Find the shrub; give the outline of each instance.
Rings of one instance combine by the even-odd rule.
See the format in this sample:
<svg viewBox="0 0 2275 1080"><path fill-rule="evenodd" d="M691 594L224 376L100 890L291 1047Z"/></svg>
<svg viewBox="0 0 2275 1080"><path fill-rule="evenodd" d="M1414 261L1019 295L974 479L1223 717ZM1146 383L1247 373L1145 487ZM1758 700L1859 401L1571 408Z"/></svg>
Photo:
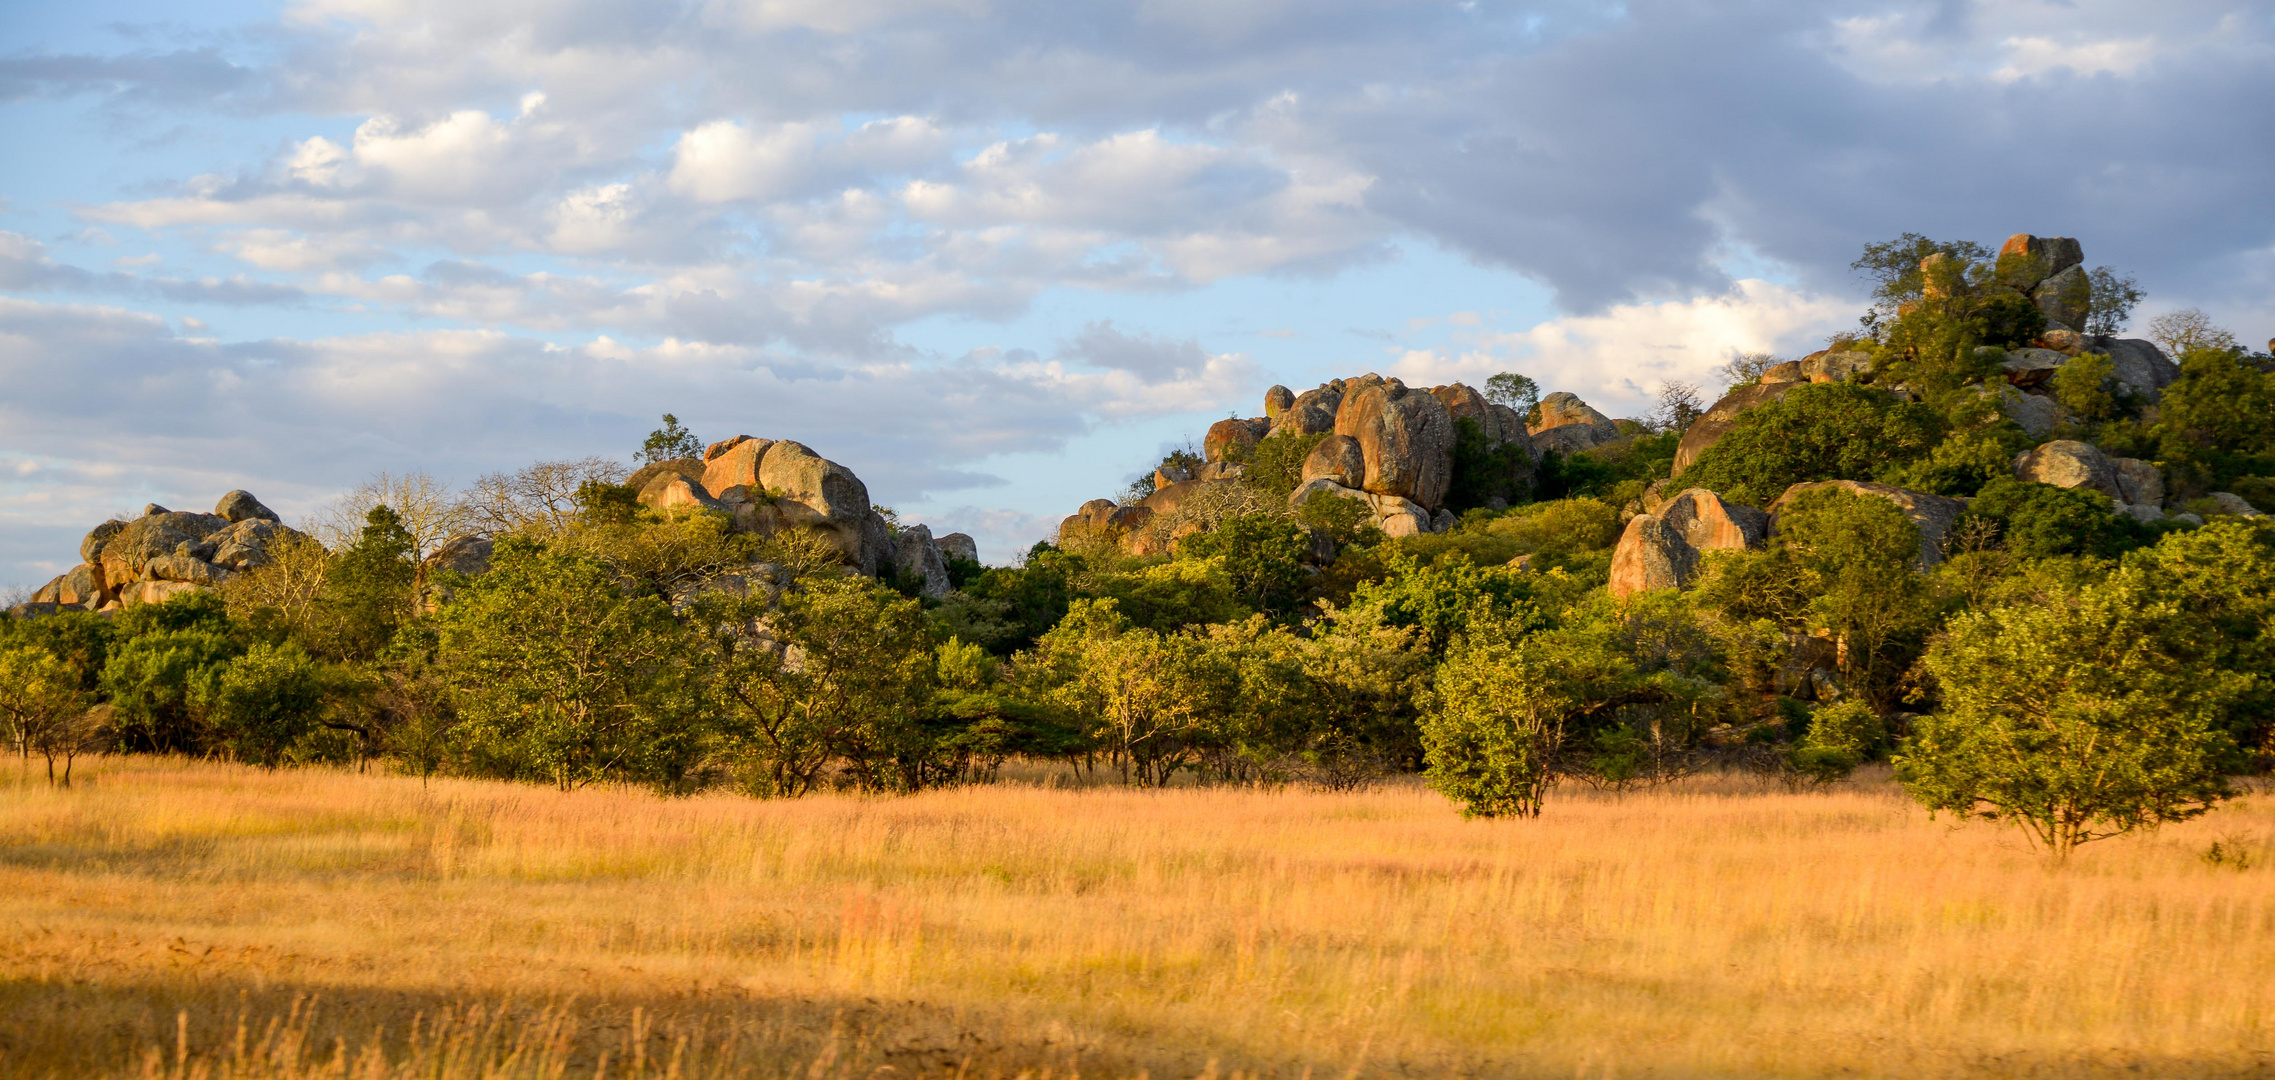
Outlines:
<svg viewBox="0 0 2275 1080"><path fill-rule="evenodd" d="M326 707L328 680L298 644L271 645L263 643L252 646L244 655L231 662L204 692L204 703L217 740L240 762L272 767L285 761L305 738L316 731Z"/></svg>
<svg viewBox="0 0 2275 1080"><path fill-rule="evenodd" d="M1966 531L1970 518L1991 521L2002 544L2013 555L2035 559L2066 555L2114 557L2149 541L2154 531L2131 518L2114 514L2112 502L2107 496L2084 489L2063 489L2051 485L2005 477L1986 482L1955 525L1954 534Z"/></svg>
<svg viewBox="0 0 2275 1080"><path fill-rule="evenodd" d="M1444 505L1456 513L1470 508L1491 505L1497 501L1504 505L1524 500L1530 493L1533 461L1527 448L1517 443L1491 444L1480 426L1470 417L1455 419L1456 438L1451 453L1451 478Z"/></svg>
<svg viewBox="0 0 2275 1080"><path fill-rule="evenodd" d="M1267 507L1283 507L1301 480L1304 463L1314 448L1328 437L1326 433L1308 435L1289 432L1269 436L1259 442L1250 450L1241 475L1243 482L1256 489Z"/></svg>
<svg viewBox="0 0 2275 1080"><path fill-rule="evenodd" d="M1766 505L1793 484L1836 479L1871 480L1928 456L1941 437L1941 422L1933 410L1878 389L1849 382L1800 385L1776 400L1742 414L1721 439L1707 449L1673 485L1678 488L1705 487L1741 504Z"/></svg>

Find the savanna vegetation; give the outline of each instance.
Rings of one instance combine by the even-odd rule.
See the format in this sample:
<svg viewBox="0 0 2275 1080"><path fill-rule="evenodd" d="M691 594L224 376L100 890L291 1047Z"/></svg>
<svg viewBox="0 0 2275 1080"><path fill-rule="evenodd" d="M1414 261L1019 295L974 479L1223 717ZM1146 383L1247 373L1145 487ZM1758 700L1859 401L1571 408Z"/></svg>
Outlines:
<svg viewBox="0 0 2275 1080"><path fill-rule="evenodd" d="M2257 803L2223 809L2275 765L2275 526L2203 497L2275 501L2275 366L2200 319L2164 327L2181 374L2154 405L2130 394L2090 352L2061 370L2062 429L2033 438L2001 411L1999 361L2044 331L2044 314L1999 292L1986 250L1911 236L1866 250L1879 304L1838 346L1871 355L1875 377L1801 387L1749 413L1680 476L1669 475L1700 396L1678 383L1616 443L1535 463L1529 490L1504 490L1482 439L1455 445L1456 526L1392 540L1344 498L1284 509L1310 446L1268 437L1247 451L1242 492L1165 556L1129 557L1110 544L1037 544L1010 565L951 564L948 595L850 573L825 539L793 529L759 539L702 508L645 509L610 460L542 463L453 491L425 477L380 477L262 568L168 603L0 622L0 723L23 763L0 817L22 906L0 970L46 1034L0 1041L0 1070L123 1071L267 1077L372 1053L369 1075L522 1075L672 1061L688 1076L796 1059L811 1074L987 1067L1201 1071L1208 1061L1479 1073L1526 1060L1545 1072L1895 1075L2123 1071L2236 1076L2267 1067L2275 945ZM1623 525L1652 494L1702 486L1758 507L1799 482L1863 479L1972 500L1928 559L1916 523L1889 502L1822 488L1787 501L1768 545L1709 554L1691 587L1615 599L1605 588ZM2014 479L2013 455L2055 435L2152 460L2179 504L2210 516L2142 524L2097 494ZM466 576L426 557L461 532L494 541L487 571ZM2139 292L2105 267L2094 275L2097 327L2115 330ZM699 442L669 415L638 459L683 457ZM1488 382L1495 401L1530 410L1541 388L1514 372ZM2109 856L2075 870L2078 846L2131 833ZM1738 357L1726 374L1746 382L1777 358ZM333 1000L293 1003L280 987L332 987ZM2043 877L2039 852L2084 877ZM625 972L596 997L588 973Z"/></svg>

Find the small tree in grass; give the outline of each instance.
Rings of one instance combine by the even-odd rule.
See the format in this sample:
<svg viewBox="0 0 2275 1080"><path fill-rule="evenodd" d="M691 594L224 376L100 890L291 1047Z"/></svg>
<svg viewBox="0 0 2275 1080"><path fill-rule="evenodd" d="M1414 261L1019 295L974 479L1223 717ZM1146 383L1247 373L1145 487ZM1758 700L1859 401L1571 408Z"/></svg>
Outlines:
<svg viewBox="0 0 2275 1080"><path fill-rule="evenodd" d="M40 753L46 759L49 784L68 787L72 760L86 743L85 695L73 670L46 650L34 647L0 648L0 723L21 754ZM62 756L65 766L60 781L55 771L55 760Z"/></svg>
<svg viewBox="0 0 2275 1080"><path fill-rule="evenodd" d="M2190 664L2192 621L2170 601L2115 583L2062 590L2044 603L1960 615L1926 657L1926 669L1940 683L1945 711L1916 721L1896 760L1899 781L1931 811L2018 825L2060 863L2080 844L2200 815L2231 794L2222 775L2236 748L2219 724L2225 705L2242 687L2243 677Z"/></svg>

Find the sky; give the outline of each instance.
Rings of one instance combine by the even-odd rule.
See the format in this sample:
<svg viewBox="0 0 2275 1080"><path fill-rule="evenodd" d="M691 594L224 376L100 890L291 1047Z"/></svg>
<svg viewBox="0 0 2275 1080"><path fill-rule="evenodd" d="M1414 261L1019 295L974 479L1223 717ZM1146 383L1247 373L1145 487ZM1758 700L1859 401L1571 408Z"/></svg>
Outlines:
<svg viewBox="0 0 2275 1080"><path fill-rule="evenodd" d="M630 457L667 411L707 441L739 434L796 439L853 468L902 519L975 535L989 561L1007 561L1086 499L1112 495L1219 417L1260 414L1263 390L1376 371L1421 386L1518 370L1616 416L1637 415L1669 379L1718 388L1711 371L1740 351L1800 356L1856 320L1865 289L1849 266L1863 244L1909 231L1992 244L2017 231L2079 237L2089 262L2136 275L2147 296L2134 320L2193 305L2252 343L2275 333L2275 4L2191 1L1498 3L1486 0L228 0L0 5L0 578L19 590L68 569L91 525L149 502L197 510L242 487L295 521L377 473L424 472L455 485L548 458Z"/></svg>

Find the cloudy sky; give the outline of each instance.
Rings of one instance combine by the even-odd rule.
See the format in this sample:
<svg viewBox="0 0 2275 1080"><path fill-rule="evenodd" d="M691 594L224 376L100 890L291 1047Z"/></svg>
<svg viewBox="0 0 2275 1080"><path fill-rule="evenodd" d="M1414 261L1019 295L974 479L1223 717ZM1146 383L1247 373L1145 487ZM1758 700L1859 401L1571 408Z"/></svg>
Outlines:
<svg viewBox="0 0 2275 1080"><path fill-rule="evenodd" d="M1483 0L223 0L80 3L0 5L0 584L32 585L68 567L88 526L151 501L195 510L242 486L296 518L377 471L423 470L457 483L543 458L630 454L666 410L709 440L740 433L796 438L853 467L902 516L975 533L998 560L1221 416L1258 412L1261 390L1372 370L1429 383L1518 369L1624 416L1666 378L1697 380L1735 351L1805 352L1856 317L1861 289L1847 266L1862 243L1908 230L1993 243L2015 230L2080 237L2089 260L2136 274L2150 297L2139 314L2200 305L2251 342L2275 332L2275 5L2184 0L1512 3Z"/></svg>

